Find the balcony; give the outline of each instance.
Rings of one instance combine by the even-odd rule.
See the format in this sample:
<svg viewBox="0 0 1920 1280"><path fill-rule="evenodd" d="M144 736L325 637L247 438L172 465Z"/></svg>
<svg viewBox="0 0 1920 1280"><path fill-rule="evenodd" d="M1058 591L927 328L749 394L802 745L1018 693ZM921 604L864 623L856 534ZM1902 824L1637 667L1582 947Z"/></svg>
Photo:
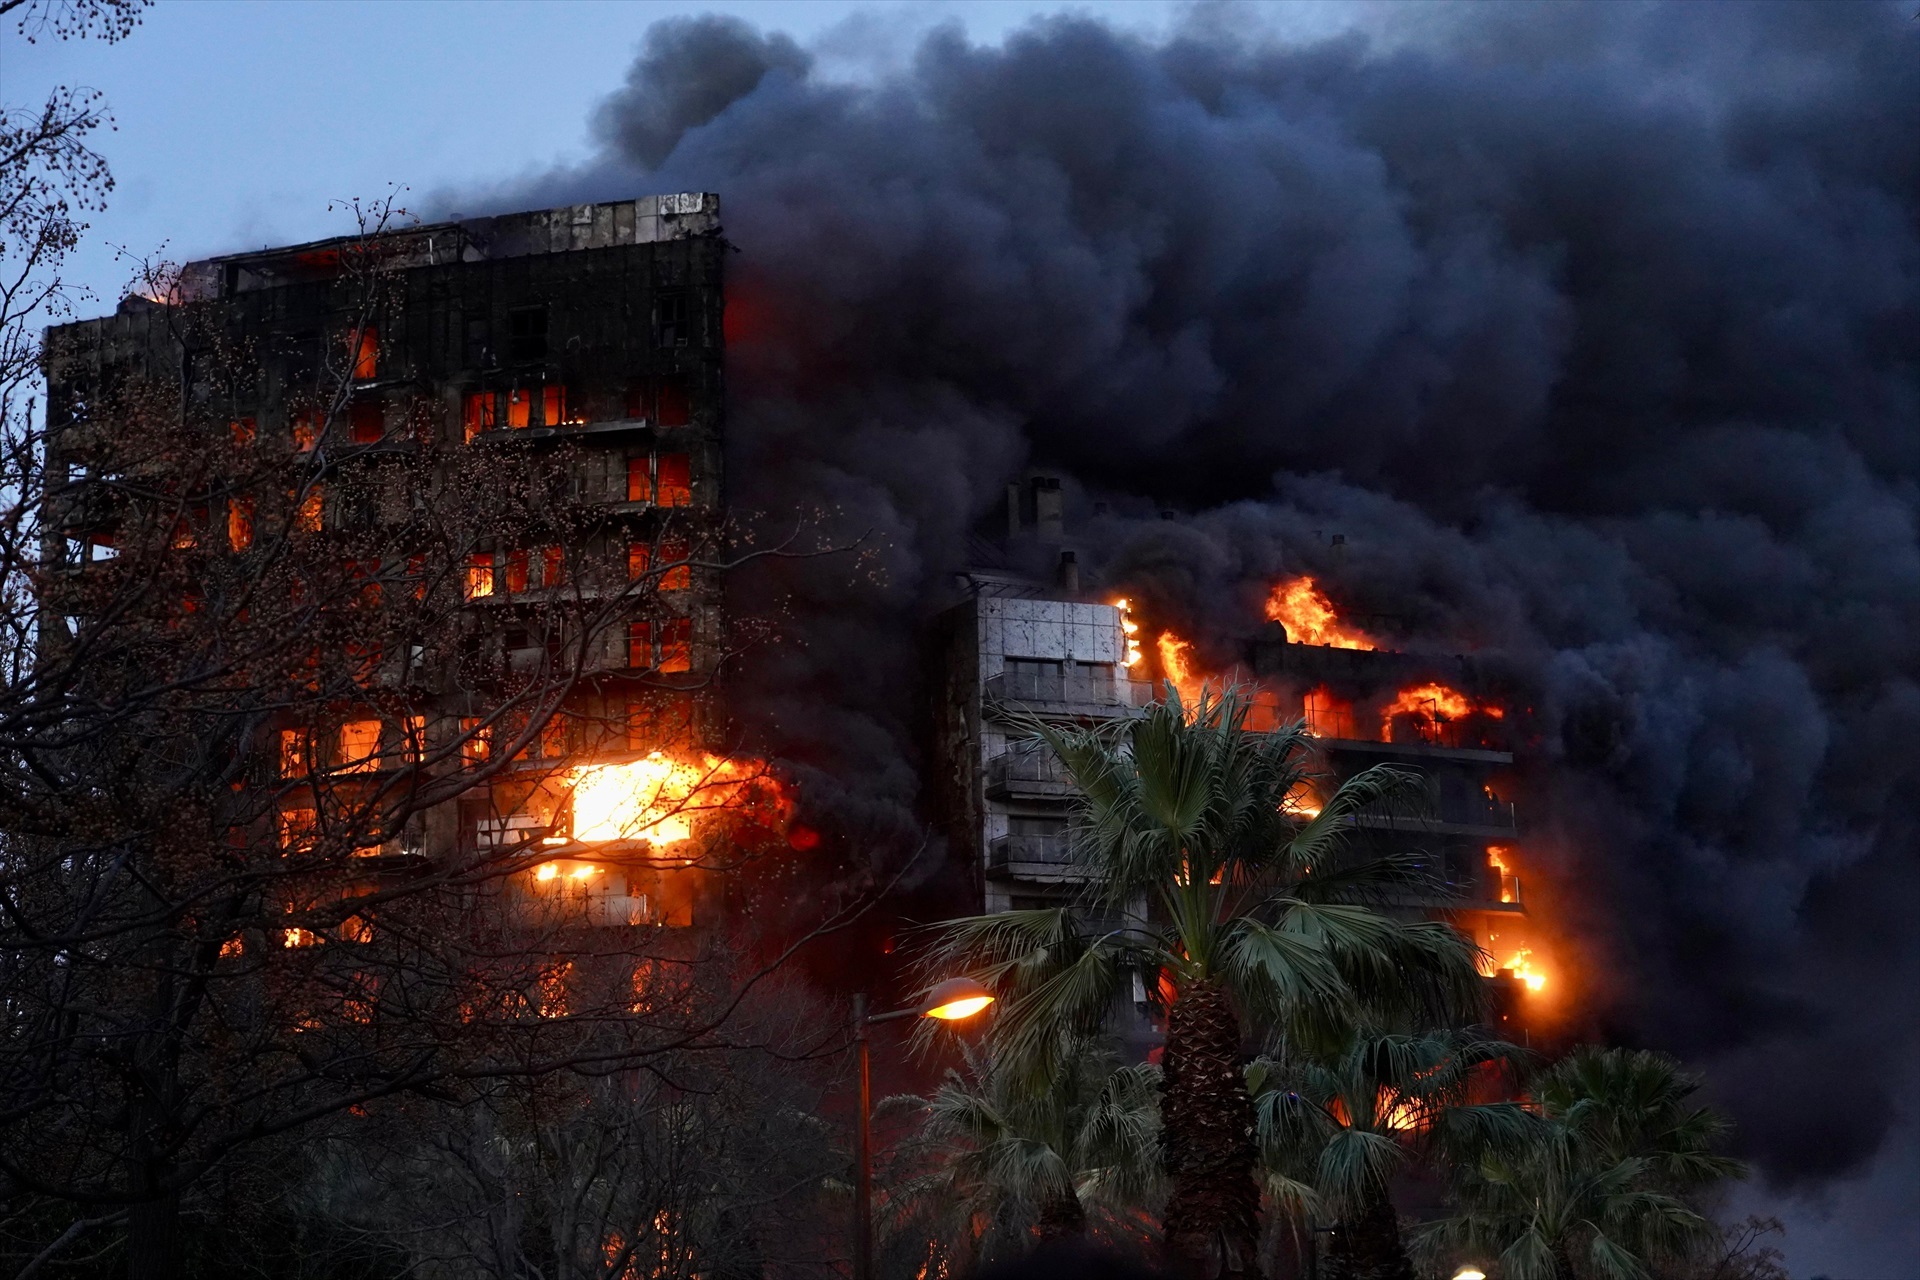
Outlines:
<svg viewBox="0 0 1920 1280"><path fill-rule="evenodd" d="M1062 799L1075 794L1077 788L1069 771L1052 751L1044 749L1010 750L988 759L986 774L987 794L995 799L1016 798Z"/></svg>
<svg viewBox="0 0 1920 1280"><path fill-rule="evenodd" d="M991 876L1033 879L1064 879L1075 875L1070 844L1066 834L1031 835L1005 835L991 842L988 855L988 872Z"/></svg>
<svg viewBox="0 0 1920 1280"><path fill-rule="evenodd" d="M1518 826L1514 802L1499 800L1490 796L1470 796L1443 797L1437 816L1440 821L1452 825L1510 832Z"/></svg>
<svg viewBox="0 0 1920 1280"><path fill-rule="evenodd" d="M568 893L549 894L517 894L513 900L512 917L520 925L553 928L620 928L662 923L647 894L608 892Z"/></svg>
<svg viewBox="0 0 1920 1280"><path fill-rule="evenodd" d="M1385 754L1408 756L1431 756L1442 753L1460 753L1490 762L1510 761L1511 755L1484 717L1476 716L1457 721L1434 718L1398 717L1392 726L1391 736L1384 735L1378 717L1358 718L1350 708L1317 706L1310 703L1303 709L1302 716L1307 733L1325 742L1339 744L1342 749L1364 749Z"/></svg>
<svg viewBox="0 0 1920 1280"><path fill-rule="evenodd" d="M1082 718L1106 718L1131 715L1141 712L1153 702L1153 686L1150 682L1132 680L1109 669L1092 670L1077 669L1046 671L1006 671L988 678L983 689L985 703L1046 715Z"/></svg>

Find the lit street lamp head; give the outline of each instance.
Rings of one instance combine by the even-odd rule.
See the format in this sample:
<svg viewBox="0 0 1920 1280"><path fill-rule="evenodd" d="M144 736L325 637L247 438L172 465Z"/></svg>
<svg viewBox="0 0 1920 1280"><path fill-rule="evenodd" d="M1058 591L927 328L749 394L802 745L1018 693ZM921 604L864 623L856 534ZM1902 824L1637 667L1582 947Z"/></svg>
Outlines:
<svg viewBox="0 0 1920 1280"><path fill-rule="evenodd" d="M1486 1275L1482 1270L1471 1264L1464 1264L1454 1274L1451 1280L1486 1280Z"/></svg>
<svg viewBox="0 0 1920 1280"><path fill-rule="evenodd" d="M942 981L929 992L920 1016L947 1021L956 1021L968 1018L979 1013L997 998L980 983L967 978L955 978Z"/></svg>

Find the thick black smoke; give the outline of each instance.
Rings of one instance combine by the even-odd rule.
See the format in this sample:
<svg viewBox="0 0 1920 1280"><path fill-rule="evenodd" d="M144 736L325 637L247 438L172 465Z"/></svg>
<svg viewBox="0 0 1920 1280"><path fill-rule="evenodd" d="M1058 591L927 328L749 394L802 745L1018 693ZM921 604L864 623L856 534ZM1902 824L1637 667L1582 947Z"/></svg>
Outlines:
<svg viewBox="0 0 1920 1280"><path fill-rule="evenodd" d="M881 539L882 580L806 568L789 576L801 645L764 656L740 704L877 812L916 803L915 719L924 693L916 629L1019 467L1058 467L1108 558L1098 571L1144 590L1162 614L1221 638L1248 631L1274 574L1314 570L1346 608L1401 617L1405 643L1502 652L1532 695L1548 769L1534 806L1559 910L1588 953L1613 1030L1706 1063L1774 1179L1819 1179L1862 1165L1900 1114L1891 1092L1920 1041L1915 782L1920 743L1920 26L1896 6L1829 4L1406 8L1421 29L1293 47L1252 39L1232 12L1156 44L1078 18L1038 22L991 49L940 30L899 70L859 84L827 82L792 43L728 19L659 22L602 118L603 156L501 200L537 204L696 188L721 192L736 264L730 287L730 483L747 507L837 506Z"/></svg>

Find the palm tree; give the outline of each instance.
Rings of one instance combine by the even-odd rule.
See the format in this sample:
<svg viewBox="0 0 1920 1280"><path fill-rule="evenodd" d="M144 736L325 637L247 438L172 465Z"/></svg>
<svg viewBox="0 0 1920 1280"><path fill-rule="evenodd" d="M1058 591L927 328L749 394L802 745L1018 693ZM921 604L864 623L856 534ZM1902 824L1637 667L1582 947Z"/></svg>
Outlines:
<svg viewBox="0 0 1920 1280"><path fill-rule="evenodd" d="M1340 1280L1412 1280L1413 1270L1390 1195L1391 1179L1409 1164L1443 1150L1452 1155L1519 1141L1532 1119L1516 1102L1473 1102L1476 1086L1505 1080L1524 1058L1523 1049L1461 1031L1429 1031L1411 1035L1362 1027L1328 1053L1291 1051L1249 1067L1263 1161L1275 1199L1339 1217L1342 1226L1332 1239L1334 1274Z"/></svg>
<svg viewBox="0 0 1920 1280"><path fill-rule="evenodd" d="M1138 977L1168 1006L1162 1089L1162 1160L1171 1187L1163 1225L1168 1250L1195 1276L1255 1266L1259 1212L1253 1108L1242 1073L1244 1028L1331 1027L1361 1009L1419 1011L1433 1023L1447 1023L1480 1000L1474 949L1446 925L1401 919L1381 908L1423 877L1407 859L1355 857L1350 839L1363 812L1425 795L1418 775L1380 765L1347 779L1310 815L1309 739L1299 723L1269 734L1246 729L1247 705L1236 691L1203 692L1190 713L1173 690L1141 717L1086 727L1027 720L1028 730L1056 753L1078 785L1073 850L1090 909L1113 924L1088 930L1066 909L1017 911L944 924L931 961L939 970L962 965L1000 992L997 1047L1030 1088L1056 1070L1063 1031L1095 1032Z"/></svg>
<svg viewBox="0 0 1920 1280"><path fill-rule="evenodd" d="M1425 1231L1422 1246L1435 1255L1473 1250L1495 1254L1503 1280L1574 1280L1583 1274L1605 1280L1644 1280L1651 1262L1683 1256L1718 1237L1712 1223L1688 1204L1687 1195L1729 1177L1744 1176L1745 1166L1712 1150L1729 1129L1722 1117L1691 1101L1700 1084L1668 1056L1648 1052L1583 1047L1558 1064L1539 1081L1534 1099L1542 1120L1521 1142L1462 1165L1456 1194L1463 1212Z"/></svg>
<svg viewBox="0 0 1920 1280"><path fill-rule="evenodd" d="M965 1070L951 1070L932 1096L888 1098L881 1106L890 1111L909 1109L920 1116L919 1131L900 1148L899 1159L917 1171L897 1180L888 1204L894 1235L922 1242L931 1239L950 1262L949 1273L971 1272L979 1262L1038 1243L1084 1237L1090 1230L1109 1238L1137 1238L1141 1233L1138 1212L1154 1201L1159 1185L1157 1069L1147 1064L1120 1064L1110 1049L1083 1039L1064 1048L1062 1068L1042 1091L1025 1090L985 1049L965 1049Z"/></svg>

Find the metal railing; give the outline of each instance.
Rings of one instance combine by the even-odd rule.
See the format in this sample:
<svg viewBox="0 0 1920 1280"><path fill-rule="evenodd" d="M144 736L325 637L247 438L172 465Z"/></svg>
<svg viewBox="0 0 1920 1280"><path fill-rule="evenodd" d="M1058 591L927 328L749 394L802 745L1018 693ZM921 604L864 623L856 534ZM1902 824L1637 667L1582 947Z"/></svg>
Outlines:
<svg viewBox="0 0 1920 1280"><path fill-rule="evenodd" d="M1444 800L1439 807L1439 816L1442 821L1455 824L1506 829L1512 829L1518 824L1514 802L1481 796L1466 796Z"/></svg>
<svg viewBox="0 0 1920 1280"><path fill-rule="evenodd" d="M1014 870L1028 868L1064 869L1073 866L1070 843L1066 835L1029 835L1006 835L992 841L989 847L989 867L993 870Z"/></svg>
<svg viewBox="0 0 1920 1280"><path fill-rule="evenodd" d="M529 925L594 928L641 926L657 922L648 895L594 890L578 891L563 889L554 891L517 894L513 902L513 915L518 922Z"/></svg>
<svg viewBox="0 0 1920 1280"><path fill-rule="evenodd" d="M1377 718L1361 719L1348 707L1320 707L1309 704L1302 710L1307 732L1321 738L1338 740L1388 742L1403 745L1433 746L1455 749L1500 749L1489 738L1484 725L1476 719L1453 721L1429 716L1401 715L1384 724Z"/></svg>
<svg viewBox="0 0 1920 1280"><path fill-rule="evenodd" d="M990 788L1007 792L1042 795L1065 794L1075 789L1073 777L1062 761L1050 750L1010 750L990 758L987 763L987 783Z"/></svg>
<svg viewBox="0 0 1920 1280"><path fill-rule="evenodd" d="M1147 682L1134 680L1109 672L1091 672L1075 670L1046 672L1016 671L1002 672L988 678L983 689L988 700L1060 707L1093 707L1120 710L1144 708L1153 701L1153 686Z"/></svg>

